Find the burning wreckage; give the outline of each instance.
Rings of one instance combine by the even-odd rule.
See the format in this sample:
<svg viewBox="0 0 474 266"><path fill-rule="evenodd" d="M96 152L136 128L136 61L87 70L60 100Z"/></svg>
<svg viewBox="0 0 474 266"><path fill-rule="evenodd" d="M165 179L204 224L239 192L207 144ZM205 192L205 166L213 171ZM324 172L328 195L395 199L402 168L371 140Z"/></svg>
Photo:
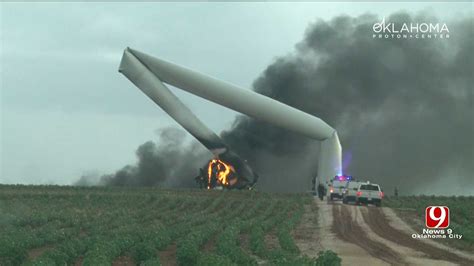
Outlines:
<svg viewBox="0 0 474 266"><path fill-rule="evenodd" d="M257 182L258 176L248 165L245 161L243 163L236 155L229 151L228 153L212 159L202 168L200 168L199 174L195 179L200 188L212 189L223 188L252 189ZM253 180L249 180L248 176L253 178ZM221 158L226 158L225 160Z"/></svg>
<svg viewBox="0 0 474 266"><path fill-rule="evenodd" d="M119 67L119 71L201 143L213 154L213 158L200 170L199 176L195 178L200 187L210 189L218 188L239 189L252 189L259 177L248 164L228 147L217 134L210 129L195 116L193 112L178 99L164 83L171 85L256 119L270 123L320 141L321 145L318 167L318 181L324 184L335 176L342 174L341 167L341 147L337 132L322 120L318 118L251 90L246 90L185 68L126 47Z"/></svg>

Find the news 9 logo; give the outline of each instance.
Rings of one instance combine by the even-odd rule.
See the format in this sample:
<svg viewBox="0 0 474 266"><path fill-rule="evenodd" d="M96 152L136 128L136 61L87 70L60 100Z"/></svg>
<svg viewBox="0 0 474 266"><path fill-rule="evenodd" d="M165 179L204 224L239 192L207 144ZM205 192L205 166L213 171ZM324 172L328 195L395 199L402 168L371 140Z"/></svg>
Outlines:
<svg viewBox="0 0 474 266"><path fill-rule="evenodd" d="M429 228L443 229L449 227L449 223L450 219L449 214L449 208L446 206L428 206L425 211L425 217L426 227Z"/></svg>

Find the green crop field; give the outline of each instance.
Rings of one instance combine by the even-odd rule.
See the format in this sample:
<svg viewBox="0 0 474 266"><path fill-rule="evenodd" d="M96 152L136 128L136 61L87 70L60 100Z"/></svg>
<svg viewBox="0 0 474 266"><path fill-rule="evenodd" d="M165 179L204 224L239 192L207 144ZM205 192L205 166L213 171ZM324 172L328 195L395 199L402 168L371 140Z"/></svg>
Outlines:
<svg viewBox="0 0 474 266"><path fill-rule="evenodd" d="M225 191L165 190L154 188L113 188L109 187L93 188L46 186L12 186L0 185L0 265L147 265L255 265L259 263L274 265L318 265L339 264L338 256L330 251L322 252L318 258L310 258L301 255L291 233L300 220L307 203L315 207L310 196L299 194L270 194L251 191ZM277 244L269 246L264 238L274 234Z"/></svg>
<svg viewBox="0 0 474 266"><path fill-rule="evenodd" d="M397 198L391 197L385 199L384 206L393 208L397 213L400 216L418 232L420 231L419 229L424 227L425 215L425 210L427 206L448 206L450 210L450 227L455 233L464 235L461 240L455 239L440 239L440 241L445 243L467 251L474 252L474 196L468 196L449 197L439 196L407 196Z"/></svg>

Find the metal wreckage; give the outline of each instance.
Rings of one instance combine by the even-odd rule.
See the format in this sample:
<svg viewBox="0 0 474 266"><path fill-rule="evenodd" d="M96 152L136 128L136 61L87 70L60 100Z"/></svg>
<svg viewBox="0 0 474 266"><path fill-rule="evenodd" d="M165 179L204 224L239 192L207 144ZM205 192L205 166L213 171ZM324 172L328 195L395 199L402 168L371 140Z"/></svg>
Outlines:
<svg viewBox="0 0 474 266"><path fill-rule="evenodd" d="M270 123L320 141L321 145L318 167L318 181L323 183L342 173L341 164L341 147L337 132L324 121L316 117L251 90L243 89L233 85L154 57L130 48L125 48L119 68L119 71L210 151L214 155L205 166L200 169L199 174L195 179L201 188L210 189L224 188L229 189L253 189L258 179L258 174L250 167L248 163L230 149L217 134L210 129L200 120L194 114L164 83L168 84L261 121Z"/></svg>

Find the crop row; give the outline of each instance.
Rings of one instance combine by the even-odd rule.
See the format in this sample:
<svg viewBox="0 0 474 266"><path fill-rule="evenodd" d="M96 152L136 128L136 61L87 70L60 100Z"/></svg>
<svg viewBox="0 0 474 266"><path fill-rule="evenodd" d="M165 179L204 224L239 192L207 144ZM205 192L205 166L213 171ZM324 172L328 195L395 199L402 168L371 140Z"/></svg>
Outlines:
<svg viewBox="0 0 474 266"><path fill-rule="evenodd" d="M300 220L304 212L304 205L309 203L310 198L302 195L291 195L269 194L252 191L198 191L194 190L174 191L151 188L134 189L112 188L88 188L11 186L0 186L0 265L72 265L80 262L84 265L111 265L117 258L128 257L137 264L148 265L160 265L159 251L176 248L176 262L181 265L256 265L257 258L281 265L309 265L315 261L301 256L292 236L292 232ZM278 237L278 248L269 249L266 245L265 238L269 233ZM248 235L250 251L240 246L243 234ZM44 249L38 254L32 255L32 249ZM212 245L213 249L202 249L208 245Z"/></svg>

